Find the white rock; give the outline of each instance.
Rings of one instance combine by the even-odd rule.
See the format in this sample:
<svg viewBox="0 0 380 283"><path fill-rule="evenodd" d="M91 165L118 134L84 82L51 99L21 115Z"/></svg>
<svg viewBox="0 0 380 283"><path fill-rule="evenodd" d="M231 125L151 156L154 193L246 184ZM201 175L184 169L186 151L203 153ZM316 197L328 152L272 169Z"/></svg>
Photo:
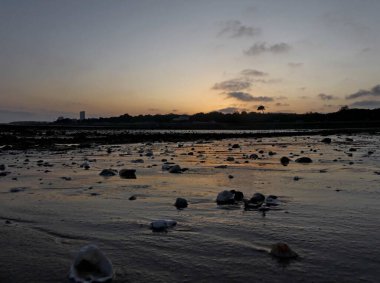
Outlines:
<svg viewBox="0 0 380 283"><path fill-rule="evenodd" d="M88 245L81 248L75 260L70 269L69 278L77 283L95 283L110 282L113 277L113 269L112 264L108 258L99 250L97 246L93 245Z"/></svg>

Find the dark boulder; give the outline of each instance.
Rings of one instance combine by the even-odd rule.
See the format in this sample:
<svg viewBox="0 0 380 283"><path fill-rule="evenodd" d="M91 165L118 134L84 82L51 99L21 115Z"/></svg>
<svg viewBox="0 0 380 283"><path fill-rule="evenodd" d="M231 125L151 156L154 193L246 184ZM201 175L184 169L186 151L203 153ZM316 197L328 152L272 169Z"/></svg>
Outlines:
<svg viewBox="0 0 380 283"><path fill-rule="evenodd" d="M300 163L312 163L312 159L308 157L301 157L297 159L296 158L295 162Z"/></svg>
<svg viewBox="0 0 380 283"><path fill-rule="evenodd" d="M174 206L178 209L180 210L185 208L188 207L188 203L186 199L182 198L177 198L175 203Z"/></svg>
<svg viewBox="0 0 380 283"><path fill-rule="evenodd" d="M298 257L297 253L292 250L287 244L283 243L277 243L271 247L270 254L281 259L290 259Z"/></svg>
<svg viewBox="0 0 380 283"><path fill-rule="evenodd" d="M324 138L320 141L323 143L330 144L332 142L331 138Z"/></svg>
<svg viewBox="0 0 380 283"><path fill-rule="evenodd" d="M225 191L220 192L217 197L216 201L218 205L222 205L233 204L235 203L234 195L235 194L230 191L225 190Z"/></svg>
<svg viewBox="0 0 380 283"><path fill-rule="evenodd" d="M290 160L289 158L284 156L284 157L281 158L280 161L283 166L287 166L289 164Z"/></svg>
<svg viewBox="0 0 380 283"><path fill-rule="evenodd" d="M136 170L134 169L123 169L119 171L119 176L124 179L136 179Z"/></svg>
<svg viewBox="0 0 380 283"><path fill-rule="evenodd" d="M99 174L100 176L107 177L115 176L117 174L117 170L111 169L103 169Z"/></svg>
<svg viewBox="0 0 380 283"><path fill-rule="evenodd" d="M178 165L173 165L175 166L171 166L168 171L170 172L168 173L176 173L174 174L182 173L182 170L180 166Z"/></svg>

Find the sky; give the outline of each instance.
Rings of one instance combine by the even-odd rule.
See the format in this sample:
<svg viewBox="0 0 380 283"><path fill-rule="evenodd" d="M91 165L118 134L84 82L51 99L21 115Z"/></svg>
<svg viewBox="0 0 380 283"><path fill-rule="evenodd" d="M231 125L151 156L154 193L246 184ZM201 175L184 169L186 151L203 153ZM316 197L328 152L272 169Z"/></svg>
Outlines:
<svg viewBox="0 0 380 283"><path fill-rule="evenodd" d="M183 114L217 111L227 112L242 111L257 111L258 105L264 105L267 112L332 112L347 104L351 108L380 108L380 1L376 0L212 0L113 0L23 0L0 0L0 122L31 120L36 121L53 121L59 116L79 118L79 111L85 110L87 117L102 117L117 116L127 113L131 115L172 113Z"/></svg>

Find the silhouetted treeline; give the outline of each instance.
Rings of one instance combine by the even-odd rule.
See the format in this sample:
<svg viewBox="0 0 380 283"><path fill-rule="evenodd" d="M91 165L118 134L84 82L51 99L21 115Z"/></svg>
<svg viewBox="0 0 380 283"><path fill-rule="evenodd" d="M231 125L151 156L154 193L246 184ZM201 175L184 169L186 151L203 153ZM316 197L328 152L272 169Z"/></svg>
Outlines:
<svg viewBox="0 0 380 283"><path fill-rule="evenodd" d="M365 126L371 123L380 124L380 108L371 110L367 109L352 109L342 108L341 110L333 113L307 113L303 114L287 113L269 113L245 112L228 114L224 114L220 112L200 113L192 115L164 114L166 115L143 115L133 116L126 114L117 117L99 118L92 118L80 121L75 119L61 119L54 122L54 124L63 125L86 125L90 126L99 125L119 125L128 126L134 128L160 128L164 127L181 128L227 128L232 127L243 128L268 127L289 125L291 127L299 125L320 125L321 127L336 124L345 124L349 123L354 125Z"/></svg>

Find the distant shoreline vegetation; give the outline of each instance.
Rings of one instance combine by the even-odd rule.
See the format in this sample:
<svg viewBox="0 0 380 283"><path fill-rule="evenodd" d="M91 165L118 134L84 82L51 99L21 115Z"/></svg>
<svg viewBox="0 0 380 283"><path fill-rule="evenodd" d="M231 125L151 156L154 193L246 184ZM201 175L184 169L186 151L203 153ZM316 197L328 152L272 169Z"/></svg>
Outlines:
<svg viewBox="0 0 380 283"><path fill-rule="evenodd" d="M319 113L307 113L303 114L287 113L276 113L238 112L230 114L225 114L220 112L200 113L192 115L165 114L149 115L141 115L133 116L126 114L117 117L99 118L91 118L83 120L64 118L60 118L53 122L49 123L19 122L9 123L13 125L40 125L78 127L120 127L128 129L312 129L335 128L348 128L380 127L380 108L371 110L367 109L349 109L343 106L339 111L325 114Z"/></svg>
<svg viewBox="0 0 380 283"><path fill-rule="evenodd" d="M117 117L99 118L92 118L84 120L68 119L59 119L51 124L58 125L93 126L122 126L126 128L137 129L206 129L274 129L278 128L282 129L291 128L335 128L347 127L349 123L356 127L368 127L372 125L376 127L380 125L380 108L371 110L367 109L349 109L343 106L339 111L325 114L319 113L307 113L303 114L283 113L275 113L239 112L228 114L219 112L199 113L192 115L165 114L149 115L141 115L133 116L126 114Z"/></svg>

